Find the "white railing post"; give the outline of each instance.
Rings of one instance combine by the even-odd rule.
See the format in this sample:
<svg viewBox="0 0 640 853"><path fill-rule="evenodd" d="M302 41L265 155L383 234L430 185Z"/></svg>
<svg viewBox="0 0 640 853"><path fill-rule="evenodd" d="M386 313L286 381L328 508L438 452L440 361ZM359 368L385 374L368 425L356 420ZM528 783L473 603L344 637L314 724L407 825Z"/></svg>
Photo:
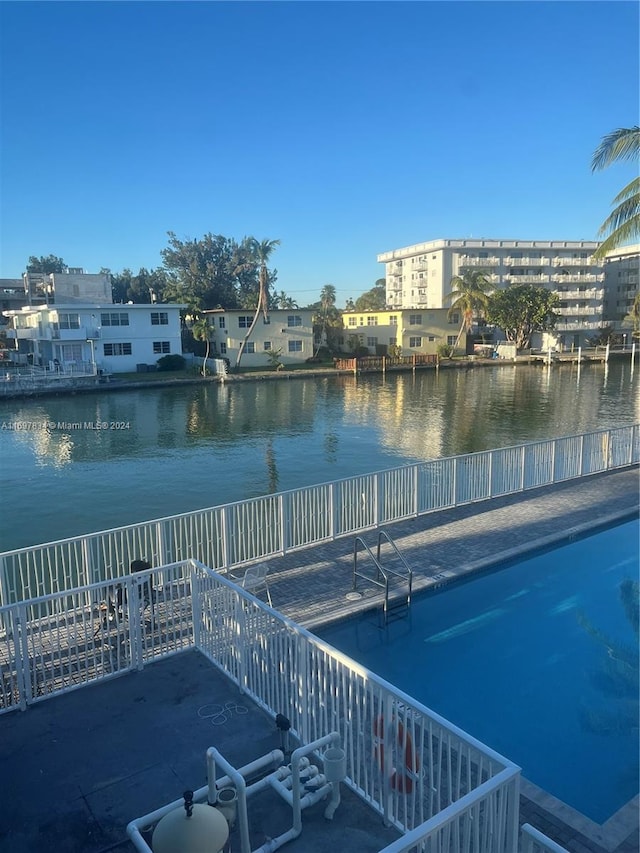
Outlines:
<svg viewBox="0 0 640 853"><path fill-rule="evenodd" d="M229 507L223 506L221 510L222 525L221 523L222 531L222 558L223 566L221 567L228 568L231 564L229 550L229 531L228 508Z"/></svg>
<svg viewBox="0 0 640 853"><path fill-rule="evenodd" d="M380 476L377 472L374 476L374 515L375 527L377 528L385 521L380 517L381 507L383 503L380 499L380 492L381 484Z"/></svg>
<svg viewBox="0 0 640 853"><path fill-rule="evenodd" d="M487 494L490 499L493 495L493 484L492 480L493 474L493 460L494 452L489 450L488 459L488 485Z"/></svg>
<svg viewBox="0 0 640 853"><path fill-rule="evenodd" d="M191 574L190 580L191 584L192 620L192 627L193 643L196 649L201 650L202 602L201 604L202 588L202 583L199 568L190 560Z"/></svg>
<svg viewBox="0 0 640 853"><path fill-rule="evenodd" d="M520 482L519 491L524 491L525 485L525 476L526 454L526 447L524 444L522 447L521 469L520 474Z"/></svg>
<svg viewBox="0 0 640 853"><path fill-rule="evenodd" d="M453 495L453 507L457 506L458 502L457 487L457 477L458 461L458 457L454 457L453 462L453 481L452 485Z"/></svg>
<svg viewBox="0 0 640 853"><path fill-rule="evenodd" d="M288 548L288 540L286 532L289 527L288 522L288 501L285 501L285 494L280 494L278 503L279 507L280 525L280 539L281 551L284 556L287 552Z"/></svg>
<svg viewBox="0 0 640 853"><path fill-rule="evenodd" d="M556 468L555 463L556 459L556 455L557 439L554 439L551 446L551 463L552 483L556 483Z"/></svg>
<svg viewBox="0 0 640 853"><path fill-rule="evenodd" d="M141 671L144 665L142 637L141 614L141 603L140 590L136 578L132 576L124 579L127 601L130 652L131 658L131 667Z"/></svg>
<svg viewBox="0 0 640 853"><path fill-rule="evenodd" d="M14 646L16 657L16 675L21 696L20 703L20 709L25 710L27 705L33 700L33 686L37 681L35 666L32 674L31 661L29 653L27 631L28 620L25 606L18 606L15 612Z"/></svg>
<svg viewBox="0 0 640 853"><path fill-rule="evenodd" d="M382 740L380 748L384 745L383 761L378 763L381 767L382 777L383 821L385 826L390 826L393 820L391 779L393 772L393 746L395 742L395 721L393 717L393 696L388 691L385 695L383 718L380 723L378 735Z"/></svg>
<svg viewBox="0 0 640 853"><path fill-rule="evenodd" d="M420 513L419 499L420 491L420 466L416 464L413 468L413 499L414 513L415 517L418 517Z"/></svg>

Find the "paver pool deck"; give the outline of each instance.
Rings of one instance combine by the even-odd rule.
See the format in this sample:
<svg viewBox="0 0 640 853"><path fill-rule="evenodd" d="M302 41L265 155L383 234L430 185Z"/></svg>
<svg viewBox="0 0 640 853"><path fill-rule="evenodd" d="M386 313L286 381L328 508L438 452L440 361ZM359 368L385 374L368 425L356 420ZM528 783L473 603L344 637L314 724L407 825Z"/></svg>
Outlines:
<svg viewBox="0 0 640 853"><path fill-rule="evenodd" d="M3 769L3 806L0 810L0 849L19 853L54 850L72 853L102 853L133 850L123 833L127 822L180 796L183 789L204 784L203 754L213 744L236 766L278 746L278 735L264 713L254 706L241 713L238 705L251 703L240 697L237 689L197 652L187 652L123 677L47 700L26 710L0 716L0 765ZM639 513L639 469L635 467L434 513L384 527L414 571L414 590L426 589L594 528ZM270 559L269 585L275 609L310 629L379 603L378 589L362 580L357 585L362 597L355 601L346 598L352 587L354 536ZM573 853L639 853L637 799L601 828L524 783L521 817ZM345 790L344 803L329 827L320 814L303 813L303 835L283 849L296 853L317 853L336 847L351 853L374 853L396 837L366 805ZM282 831L288 813L281 803L268 801L255 810L261 833L257 841ZM222 725L216 726L197 712L209 703L229 706ZM378 535L371 531L362 535L373 551Z"/></svg>

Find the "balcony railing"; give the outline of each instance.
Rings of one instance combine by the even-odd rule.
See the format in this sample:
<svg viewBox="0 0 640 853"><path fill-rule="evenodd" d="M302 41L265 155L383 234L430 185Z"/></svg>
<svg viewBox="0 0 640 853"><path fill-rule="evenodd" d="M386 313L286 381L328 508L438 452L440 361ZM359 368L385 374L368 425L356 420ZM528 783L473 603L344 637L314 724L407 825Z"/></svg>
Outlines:
<svg viewBox="0 0 640 853"><path fill-rule="evenodd" d="M571 273L567 274L556 274L552 275L551 280L554 282L566 283L581 282L599 282L604 281L604 273L599 274L579 273Z"/></svg>
<svg viewBox="0 0 640 853"><path fill-rule="evenodd" d="M458 266L469 266L486 267L497 266L501 264L501 259L497 257L481 258L471 256L461 255L458 258Z"/></svg>
<svg viewBox="0 0 640 853"><path fill-rule="evenodd" d="M594 262L592 255L584 258L562 257L557 256L553 258L553 265L562 267L565 266L584 266L582 267L593 266L602 267L603 265L601 261Z"/></svg>
<svg viewBox="0 0 640 853"><path fill-rule="evenodd" d="M513 284L522 284L526 283L541 284L545 284L549 282L549 275L541 274L526 275L514 274L507 274L506 278Z"/></svg>
<svg viewBox="0 0 640 853"><path fill-rule="evenodd" d="M565 331L591 331L600 329L603 325L603 321L577 321L563 322L561 320L556 323L555 330L560 332Z"/></svg>
<svg viewBox="0 0 640 853"><path fill-rule="evenodd" d="M591 288L584 290L565 290L555 289L561 300L575 299L578 300L590 300L601 301L604 297L604 289L600 288Z"/></svg>

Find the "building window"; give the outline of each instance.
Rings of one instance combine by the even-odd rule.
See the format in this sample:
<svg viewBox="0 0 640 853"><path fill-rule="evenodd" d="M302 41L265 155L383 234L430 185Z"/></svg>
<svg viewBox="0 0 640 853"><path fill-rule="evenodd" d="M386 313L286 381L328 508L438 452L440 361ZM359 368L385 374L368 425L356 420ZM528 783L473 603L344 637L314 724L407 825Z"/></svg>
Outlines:
<svg viewBox="0 0 640 853"><path fill-rule="evenodd" d="M263 314L263 324L266 325L270 324L270 319L269 315L265 316Z"/></svg>
<svg viewBox="0 0 640 853"><path fill-rule="evenodd" d="M435 336L431 335L429 335L427 339L430 342L435 342L436 338Z"/></svg>
<svg viewBox="0 0 640 853"><path fill-rule="evenodd" d="M303 348L302 344L302 340L288 340L288 352L302 352Z"/></svg>
<svg viewBox="0 0 640 853"><path fill-rule="evenodd" d="M226 328L226 319L224 316L220 316L219 318L218 316L218 322L219 328L223 329Z"/></svg>
<svg viewBox="0 0 640 853"><path fill-rule="evenodd" d="M393 326L397 326L397 316L393 315L392 314L389 318L389 325Z"/></svg>
<svg viewBox="0 0 640 853"><path fill-rule="evenodd" d="M378 338L376 337L367 337L367 347L373 348L377 346L378 342Z"/></svg>
<svg viewBox="0 0 640 853"><path fill-rule="evenodd" d="M238 316L238 324L239 328L250 328L252 323L253 318L250 316L244 316L240 315L242 316Z"/></svg>
<svg viewBox="0 0 640 853"><path fill-rule="evenodd" d="M367 319L367 325L370 326L376 326L378 323L378 318L375 316L369 316Z"/></svg>
<svg viewBox="0 0 640 853"><path fill-rule="evenodd" d="M255 353L255 342L249 340L246 344L245 351L246 353L251 354Z"/></svg>
<svg viewBox="0 0 640 853"><path fill-rule="evenodd" d="M168 312L151 312L151 325L168 325Z"/></svg>
<svg viewBox="0 0 640 853"><path fill-rule="evenodd" d="M357 324L357 319L354 317L349 317L348 320L348 326L353 327L355 327Z"/></svg>
<svg viewBox="0 0 640 853"><path fill-rule="evenodd" d="M484 251L480 251L479 253L478 251L478 258L481 259L488 259L489 255L488 256L488 252Z"/></svg>
<svg viewBox="0 0 640 853"><path fill-rule="evenodd" d="M171 346L169 341L154 341L153 344L153 354L167 354L171 352Z"/></svg>
<svg viewBox="0 0 640 853"><path fill-rule="evenodd" d="M364 319L363 317L359 317L358 320L358 325L360 326L364 326Z"/></svg>
<svg viewBox="0 0 640 853"><path fill-rule="evenodd" d="M79 329L80 327L79 314L73 313L60 313L58 316L58 324L60 329Z"/></svg>
<svg viewBox="0 0 640 853"><path fill-rule="evenodd" d="M447 344L450 346L455 346L457 341L458 337L457 335L451 335L447 336Z"/></svg>
<svg viewBox="0 0 640 853"><path fill-rule="evenodd" d="M271 350L271 341L264 341L263 347L265 351L267 351Z"/></svg>
<svg viewBox="0 0 640 853"><path fill-rule="evenodd" d="M395 337L390 337L389 340L389 345L391 346L395 346L397 342L397 338Z"/></svg>
<svg viewBox="0 0 640 853"><path fill-rule="evenodd" d="M409 347L412 348L417 348L421 347L422 343L422 338L419 336L411 336L409 339Z"/></svg>
<svg viewBox="0 0 640 853"><path fill-rule="evenodd" d="M448 320L449 324L456 324L456 325L460 324L460 317L459 313L452 313Z"/></svg>
<svg viewBox="0 0 640 853"><path fill-rule="evenodd" d="M132 354L132 343L104 343L104 356L123 356Z"/></svg>
<svg viewBox="0 0 640 853"><path fill-rule="evenodd" d="M129 326L129 314L125 312L121 312L117 313L101 313L101 326Z"/></svg>
<svg viewBox="0 0 640 853"><path fill-rule="evenodd" d="M410 314L409 317L409 325L421 325L422 323L422 315L420 314Z"/></svg>
<svg viewBox="0 0 640 853"><path fill-rule="evenodd" d="M302 319L300 315L288 315L287 319L287 323L288 327L302 327Z"/></svg>
<svg viewBox="0 0 640 853"><path fill-rule="evenodd" d="M221 342L220 345L220 352L223 356L227 353L227 346L226 342Z"/></svg>

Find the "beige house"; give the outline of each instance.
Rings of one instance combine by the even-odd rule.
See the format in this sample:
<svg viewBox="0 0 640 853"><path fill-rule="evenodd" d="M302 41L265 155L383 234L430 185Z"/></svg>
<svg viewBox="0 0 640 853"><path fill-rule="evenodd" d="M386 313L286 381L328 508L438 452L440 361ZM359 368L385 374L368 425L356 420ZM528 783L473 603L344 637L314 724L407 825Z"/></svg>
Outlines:
<svg viewBox="0 0 640 853"><path fill-rule="evenodd" d="M242 367L255 367L268 368L270 364L268 352L279 352L278 359L283 365L293 365L302 363L314 355L312 316L313 312L308 309L278 309L269 311L266 318L261 314L247 343L241 361ZM204 312L211 328L211 356L228 358L232 367L236 364L238 353L242 342L254 319L254 311L243 309L212 309Z"/></svg>
<svg viewBox="0 0 640 853"><path fill-rule="evenodd" d="M344 331L340 343L344 353L354 352L357 347L366 347L371 355L383 355L388 354L390 346L400 346L400 355L427 354L436 354L439 344L455 345L463 318L456 312L449 318L447 308L431 309L404 309L400 308L381 311L346 311L342 313ZM458 344L458 348L465 352L467 335L463 333Z"/></svg>

